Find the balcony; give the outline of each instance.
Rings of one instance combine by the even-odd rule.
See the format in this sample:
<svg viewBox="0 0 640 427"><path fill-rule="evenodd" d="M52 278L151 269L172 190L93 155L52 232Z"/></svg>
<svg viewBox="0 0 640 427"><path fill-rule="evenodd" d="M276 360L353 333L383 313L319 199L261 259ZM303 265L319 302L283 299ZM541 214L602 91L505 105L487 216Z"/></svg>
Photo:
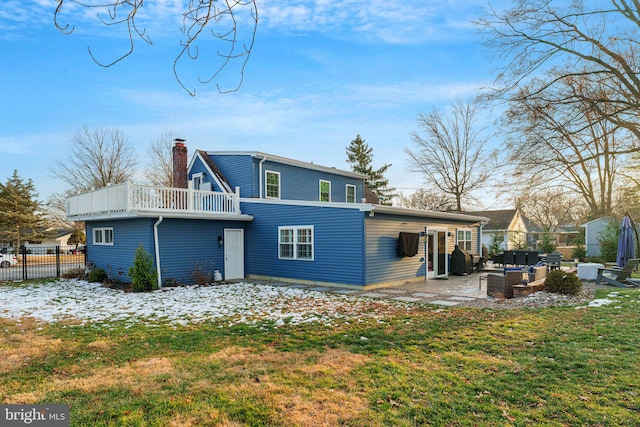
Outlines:
<svg viewBox="0 0 640 427"><path fill-rule="evenodd" d="M141 217L156 217L160 216L177 218L220 219L249 221L253 219L250 215L243 215L240 209L239 194L239 188L236 188L236 194L188 189L140 185L127 182L72 196L66 197L66 215L68 220L83 221L90 220Z"/></svg>

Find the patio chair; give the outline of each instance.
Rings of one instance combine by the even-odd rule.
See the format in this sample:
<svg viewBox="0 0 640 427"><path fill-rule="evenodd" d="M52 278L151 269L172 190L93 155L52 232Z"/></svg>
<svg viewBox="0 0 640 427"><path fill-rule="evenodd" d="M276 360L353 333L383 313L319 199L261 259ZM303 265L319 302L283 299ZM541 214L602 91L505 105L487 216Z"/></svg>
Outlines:
<svg viewBox="0 0 640 427"><path fill-rule="evenodd" d="M640 262L640 259L629 259L623 267L609 267L598 268L598 273L596 281L596 285L600 284L601 281L613 286L626 288L627 287L640 287L640 280L630 278L631 274L638 266Z"/></svg>
<svg viewBox="0 0 640 427"><path fill-rule="evenodd" d="M549 270L560 269L561 264L562 254L557 252L552 252L546 256L544 263L548 268Z"/></svg>
<svg viewBox="0 0 640 427"><path fill-rule="evenodd" d="M491 273L487 275L487 295L497 297L501 296L507 299L513 298L513 285L520 284L522 281L523 275L522 277L523 271L520 269L515 269L513 270L506 270L504 275Z"/></svg>

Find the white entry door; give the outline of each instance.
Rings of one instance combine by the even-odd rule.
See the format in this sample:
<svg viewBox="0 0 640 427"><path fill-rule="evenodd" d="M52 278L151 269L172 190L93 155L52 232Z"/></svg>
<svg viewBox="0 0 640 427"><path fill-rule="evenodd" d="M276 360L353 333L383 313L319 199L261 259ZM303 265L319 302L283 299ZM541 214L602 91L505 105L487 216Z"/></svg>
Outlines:
<svg viewBox="0 0 640 427"><path fill-rule="evenodd" d="M244 230L240 229L225 229L224 232L224 280L243 279L245 275L244 272Z"/></svg>
<svg viewBox="0 0 640 427"><path fill-rule="evenodd" d="M428 254L427 259L428 277L431 278L446 277L448 274L448 261L447 238L447 231L443 230L434 230L428 232L427 245Z"/></svg>

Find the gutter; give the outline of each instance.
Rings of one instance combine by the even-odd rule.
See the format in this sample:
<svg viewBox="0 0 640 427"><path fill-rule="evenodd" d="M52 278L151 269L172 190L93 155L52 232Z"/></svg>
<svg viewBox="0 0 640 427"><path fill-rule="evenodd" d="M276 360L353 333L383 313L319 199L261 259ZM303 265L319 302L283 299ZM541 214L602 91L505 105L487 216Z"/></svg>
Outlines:
<svg viewBox="0 0 640 427"><path fill-rule="evenodd" d="M267 160L267 156L263 154L263 156L259 163L259 187L260 185L259 192L259 198L263 200L263 163Z"/></svg>
<svg viewBox="0 0 640 427"><path fill-rule="evenodd" d="M154 223L154 238L155 256L155 260L157 276L157 284L159 289L162 288L162 279L161 275L160 256L159 247L158 230L158 226L163 222L163 216L159 216L158 221Z"/></svg>

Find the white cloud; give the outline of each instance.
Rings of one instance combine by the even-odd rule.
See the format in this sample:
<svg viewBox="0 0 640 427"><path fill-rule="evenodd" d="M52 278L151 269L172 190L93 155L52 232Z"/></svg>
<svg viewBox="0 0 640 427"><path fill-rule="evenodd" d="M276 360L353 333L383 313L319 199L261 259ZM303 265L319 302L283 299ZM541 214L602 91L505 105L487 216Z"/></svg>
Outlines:
<svg viewBox="0 0 640 427"><path fill-rule="evenodd" d="M460 29L470 28L470 21L477 18L484 1L476 0L463 2L451 1L406 0L401 2L395 2L387 0L345 0L341 1L313 0L267 0L259 4L260 16L260 25L264 28L281 32L319 32L333 35L337 38L345 37L347 33L390 43L419 43L430 40L438 40L460 36Z"/></svg>

